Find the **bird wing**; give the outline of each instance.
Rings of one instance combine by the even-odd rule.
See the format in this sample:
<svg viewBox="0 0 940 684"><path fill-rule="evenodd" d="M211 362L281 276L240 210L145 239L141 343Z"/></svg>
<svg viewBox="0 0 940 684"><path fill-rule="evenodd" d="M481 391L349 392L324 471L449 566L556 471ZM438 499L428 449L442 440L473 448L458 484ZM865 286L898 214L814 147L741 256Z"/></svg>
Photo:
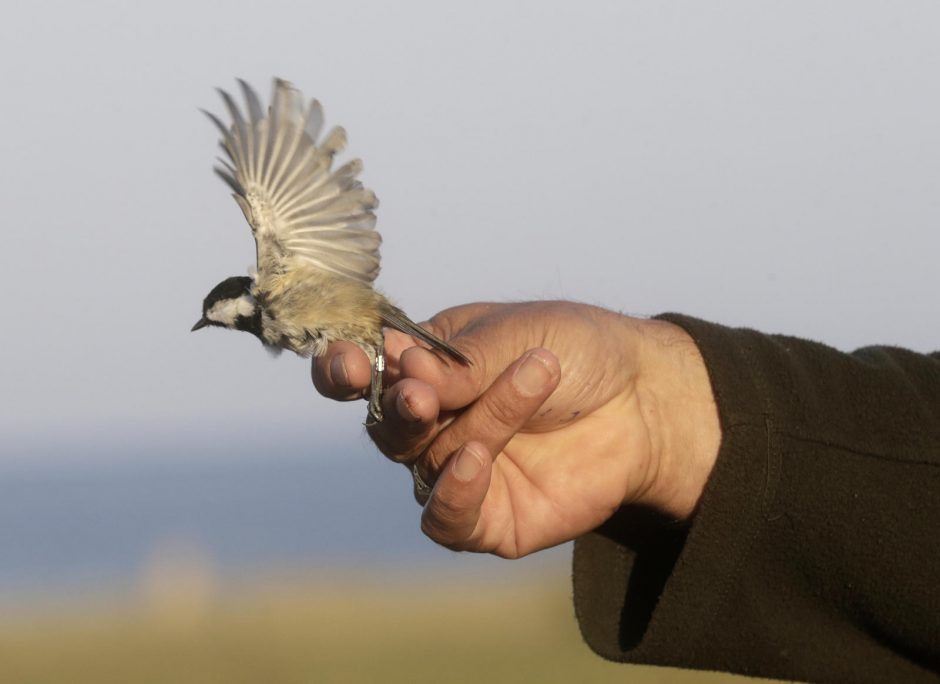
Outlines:
<svg viewBox="0 0 940 684"><path fill-rule="evenodd" d="M357 158L333 170L333 158L346 144L346 133L341 127L335 127L318 143L323 121L323 111L318 101L312 100L305 108L302 94L288 82L276 78L270 105L265 112L257 95L246 82L239 80L245 102L245 114L226 91L218 90L232 121L228 127L215 115L205 112L222 133L220 143L225 155L214 170L228 184L251 227L256 241L259 279L278 277L288 271L296 259L320 269L369 284L377 277L380 266L379 248L382 237L375 231L377 198L356 179L363 167Z"/></svg>

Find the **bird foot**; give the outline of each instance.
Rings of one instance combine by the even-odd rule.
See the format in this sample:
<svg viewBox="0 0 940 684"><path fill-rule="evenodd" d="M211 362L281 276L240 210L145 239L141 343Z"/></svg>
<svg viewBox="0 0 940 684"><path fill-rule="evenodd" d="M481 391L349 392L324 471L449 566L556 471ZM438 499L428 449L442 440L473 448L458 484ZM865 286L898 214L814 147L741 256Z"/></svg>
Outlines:
<svg viewBox="0 0 940 684"><path fill-rule="evenodd" d="M381 347L376 350L375 360L372 366L371 388L366 421L364 426L369 427L375 425L383 421L383 412L381 404L383 391L382 380L382 374L385 368L384 350Z"/></svg>

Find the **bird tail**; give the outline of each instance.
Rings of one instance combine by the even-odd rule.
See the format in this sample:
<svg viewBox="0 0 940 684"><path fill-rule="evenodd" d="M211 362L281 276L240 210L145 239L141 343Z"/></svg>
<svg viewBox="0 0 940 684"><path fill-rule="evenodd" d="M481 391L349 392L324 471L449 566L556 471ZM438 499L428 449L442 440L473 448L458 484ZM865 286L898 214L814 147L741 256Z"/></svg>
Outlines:
<svg viewBox="0 0 940 684"><path fill-rule="evenodd" d="M384 324L390 327L422 340L433 348L443 352L464 365L472 365L470 359L447 343L415 323L401 310L394 306L383 307L381 315Z"/></svg>

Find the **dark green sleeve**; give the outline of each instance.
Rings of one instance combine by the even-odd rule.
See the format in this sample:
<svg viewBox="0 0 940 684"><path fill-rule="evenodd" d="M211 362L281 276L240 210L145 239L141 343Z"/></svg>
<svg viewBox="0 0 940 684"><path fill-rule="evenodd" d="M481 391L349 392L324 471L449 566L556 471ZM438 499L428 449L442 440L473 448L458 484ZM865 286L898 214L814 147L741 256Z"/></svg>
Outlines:
<svg viewBox="0 0 940 684"><path fill-rule="evenodd" d="M574 603L582 634L592 649L605 658L627 662L725 671L774 678L839 682L940 682L940 354L924 355L896 348L872 347L847 354L814 342L719 326L672 314L660 317L684 328L695 340L704 356L719 410L723 438L716 465L691 525L681 528L644 511L622 511L600 529L577 540L574 553Z"/></svg>

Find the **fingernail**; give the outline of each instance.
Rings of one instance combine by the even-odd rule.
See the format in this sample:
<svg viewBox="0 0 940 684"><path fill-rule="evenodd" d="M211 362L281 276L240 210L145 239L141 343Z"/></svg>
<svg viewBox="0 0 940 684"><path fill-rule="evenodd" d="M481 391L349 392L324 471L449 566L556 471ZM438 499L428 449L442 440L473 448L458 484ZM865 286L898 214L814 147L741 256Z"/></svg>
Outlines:
<svg viewBox="0 0 940 684"><path fill-rule="evenodd" d="M527 395L535 395L541 392L550 380L551 376L548 366L538 355L531 353L517 369L514 374L513 379L513 383L520 392Z"/></svg>
<svg viewBox="0 0 940 684"><path fill-rule="evenodd" d="M413 410L404 392L401 392L396 399L396 406L400 415L407 420L416 422L420 420L420 418Z"/></svg>
<svg viewBox="0 0 940 684"><path fill-rule="evenodd" d="M456 456L452 467L455 478L462 482L468 482L475 478L478 473L482 470L484 464L481 456L465 445L461 449Z"/></svg>
<svg viewBox="0 0 940 684"><path fill-rule="evenodd" d="M331 379L332 379L335 385L342 387L349 387L350 385L345 363L345 354L337 354L332 360L330 366Z"/></svg>

